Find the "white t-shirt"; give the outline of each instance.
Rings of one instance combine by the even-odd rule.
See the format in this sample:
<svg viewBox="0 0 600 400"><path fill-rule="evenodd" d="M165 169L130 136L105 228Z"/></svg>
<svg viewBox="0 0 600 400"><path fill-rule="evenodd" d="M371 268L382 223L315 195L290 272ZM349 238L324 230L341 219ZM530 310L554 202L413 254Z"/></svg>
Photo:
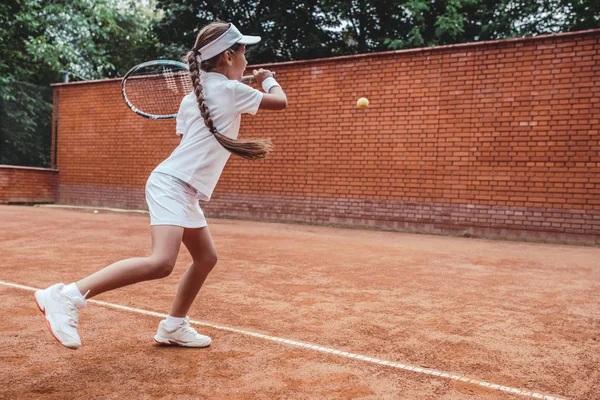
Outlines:
<svg viewBox="0 0 600 400"><path fill-rule="evenodd" d="M182 180L195 188L198 193L198 198L205 201L209 200L227 161L231 153L221 146L214 136L207 128L199 111L195 93L191 92L182 101L176 119L176 133L183 136L181 142L168 158L156 167L154 171L170 175ZM256 114L263 97L263 93L238 81L229 79L220 73L210 72L201 75L205 100L210 111L210 115L218 132L236 140L240 127L242 113Z"/></svg>

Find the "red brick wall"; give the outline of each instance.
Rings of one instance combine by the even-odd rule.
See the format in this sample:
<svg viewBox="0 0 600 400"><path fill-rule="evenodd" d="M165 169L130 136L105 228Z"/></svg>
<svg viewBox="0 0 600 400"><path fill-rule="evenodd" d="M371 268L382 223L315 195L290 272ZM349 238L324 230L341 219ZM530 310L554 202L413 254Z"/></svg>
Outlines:
<svg viewBox="0 0 600 400"><path fill-rule="evenodd" d="M58 179L58 171L51 169L36 168L4 165L0 165L0 204L21 203L54 203L57 197Z"/></svg>
<svg viewBox="0 0 600 400"><path fill-rule="evenodd" d="M342 224L441 233L480 234L509 238L528 238L600 244L600 30L569 34L271 65L288 94L289 106L285 112L264 112L243 118L241 137L272 137L277 151L266 161L253 162L231 157L210 203L203 205L207 215L275 219L327 224ZM173 121L151 121L134 115L122 102L118 80L55 86L59 93L58 164L60 171L59 203L145 208L144 185L150 171L178 145ZM372 102L368 109L355 108L356 99L365 96Z"/></svg>

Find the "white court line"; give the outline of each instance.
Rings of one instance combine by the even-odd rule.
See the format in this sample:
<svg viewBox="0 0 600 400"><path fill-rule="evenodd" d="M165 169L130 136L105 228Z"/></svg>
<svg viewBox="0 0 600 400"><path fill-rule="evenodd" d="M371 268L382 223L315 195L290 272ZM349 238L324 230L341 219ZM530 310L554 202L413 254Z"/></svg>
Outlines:
<svg viewBox="0 0 600 400"><path fill-rule="evenodd" d="M567 400L564 398L542 394L524 389L520 389L466 377L456 374L440 371L433 369L413 366L397 362L355 354L321 346L273 336L266 335L244 330L228 327L200 321L190 320L190 323L197 325L259 338L289 345L322 352L348 358L360 360L366 362L427 375L448 379L481 386L492 390L496 390L531 398L550 400ZM89 303L96 304L111 308L147 315L163 318L167 318L167 314L160 313L114 304L96 300L88 300ZM0 285L26 290L32 291L39 290L32 287L0 281Z"/></svg>
<svg viewBox="0 0 600 400"><path fill-rule="evenodd" d="M72 209L93 210L108 211L126 213L130 213L149 214L148 210L128 209L124 209L112 208L96 206L86 206L68 205L46 204L37 204L33 207L42 208L47 208L68 209Z"/></svg>

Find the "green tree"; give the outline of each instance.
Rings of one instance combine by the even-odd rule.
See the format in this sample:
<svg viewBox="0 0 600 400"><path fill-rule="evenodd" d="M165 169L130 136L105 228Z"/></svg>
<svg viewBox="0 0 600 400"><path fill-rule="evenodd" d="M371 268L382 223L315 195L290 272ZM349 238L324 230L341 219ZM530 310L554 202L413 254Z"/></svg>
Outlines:
<svg viewBox="0 0 600 400"><path fill-rule="evenodd" d="M596 28L600 28L600 2L595 0L408 0L323 0L319 2L330 17L337 19L348 50L353 53L359 53L389 49L420 47L527 36Z"/></svg>
<svg viewBox="0 0 600 400"><path fill-rule="evenodd" d="M367 0L245 1L229 0L212 2L200 0L157 0L156 6L164 12L164 18L154 26L162 44L163 55L180 58L193 44L198 29L216 19L234 22L244 31L263 36L263 43L250 50L251 62L272 62L415 47L421 47L562 32L600 27L600 3L596 0Z"/></svg>
<svg viewBox="0 0 600 400"><path fill-rule="evenodd" d="M163 19L155 25L155 30L163 44L164 57L180 58L193 46L199 29L212 21L219 20L233 23L244 33L262 36L262 41L259 45L248 47L248 58L253 63L271 62L323 57L339 54L343 44L340 33L326 29L336 27L338 22L323 13L318 0L298 1L238 1L230 0L217 2L188 0L157 0L157 5L164 13Z"/></svg>
<svg viewBox="0 0 600 400"><path fill-rule="evenodd" d="M389 35L386 44L391 48L400 48L437 45L530 36L596 28L600 28L600 3L595 0L482 0L444 0L440 1L411 0L402 3L411 11L412 19L403 19L411 28L408 35L402 32L397 36Z"/></svg>
<svg viewBox="0 0 600 400"><path fill-rule="evenodd" d="M596 0L561 0L562 7L569 9L569 12L565 22L566 22L564 30L567 31L575 31L580 30L595 29L600 27L600 2Z"/></svg>
<svg viewBox="0 0 600 400"><path fill-rule="evenodd" d="M96 79L122 75L132 66L142 61L154 58L158 50L158 43L150 28L157 16L152 13L140 13L136 3L113 0L45 0L5 0L0 6L0 119L0 163L8 164L48 166L52 100L48 84L62 80L62 70L69 70L75 79Z"/></svg>

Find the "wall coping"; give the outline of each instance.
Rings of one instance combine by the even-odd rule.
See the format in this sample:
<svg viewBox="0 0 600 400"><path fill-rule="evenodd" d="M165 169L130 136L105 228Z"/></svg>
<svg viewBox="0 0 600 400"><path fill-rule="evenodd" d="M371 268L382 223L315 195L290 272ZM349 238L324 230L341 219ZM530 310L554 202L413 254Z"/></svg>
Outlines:
<svg viewBox="0 0 600 400"><path fill-rule="evenodd" d="M525 43L545 40L551 38L564 38L600 34L600 29L587 30L525 37L521 38L512 38L488 41L483 41L437 46L369 53L304 60L290 61L275 63L266 63L249 65L247 69L269 66L269 67L278 66L276 67L295 65L316 64L333 61L358 59L384 57L392 55L433 52L440 52L451 49L466 49L516 43ZM120 82L123 77L111 78L93 80L51 84L50 87L62 87L76 85L94 84L101 83Z"/></svg>
<svg viewBox="0 0 600 400"><path fill-rule="evenodd" d="M27 170L38 171L47 172L58 173L59 171L60 170L51 168L33 167L21 166L9 165L0 165L0 169L12 169Z"/></svg>

